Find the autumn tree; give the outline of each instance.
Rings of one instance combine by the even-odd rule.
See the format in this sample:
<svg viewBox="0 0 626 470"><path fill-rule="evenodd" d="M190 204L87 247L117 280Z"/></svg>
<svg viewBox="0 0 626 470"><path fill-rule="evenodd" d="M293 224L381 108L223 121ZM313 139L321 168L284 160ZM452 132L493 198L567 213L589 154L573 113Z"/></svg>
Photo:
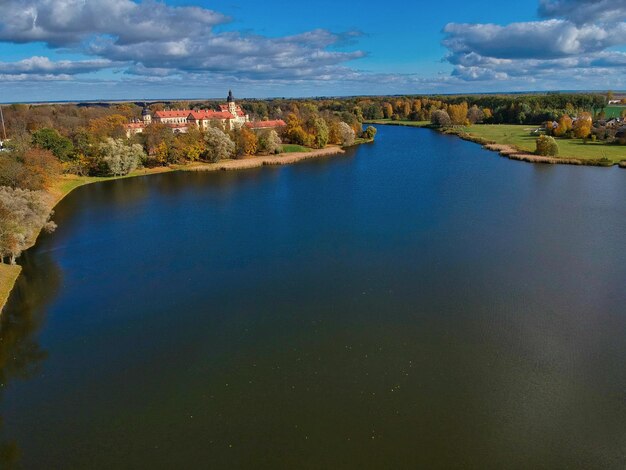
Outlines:
<svg viewBox="0 0 626 470"><path fill-rule="evenodd" d="M390 119L393 115L394 114L393 110L393 106L389 103L385 102L387 103L383 103L383 115L385 119Z"/></svg>
<svg viewBox="0 0 626 470"><path fill-rule="evenodd" d="M284 134L288 141L294 144L308 146L312 146L312 139L310 135L304 130L302 120L293 112L288 115L287 120L287 124L285 129Z"/></svg>
<svg viewBox="0 0 626 470"><path fill-rule="evenodd" d="M558 155L559 150L558 145L555 139L551 136L541 135L536 141L536 154L543 156L554 156Z"/></svg>
<svg viewBox="0 0 626 470"><path fill-rule="evenodd" d="M485 117L485 115L484 111L479 108L478 106L474 105L468 110L467 115L467 119L469 120L470 124L475 124L481 122L482 122Z"/></svg>
<svg viewBox="0 0 626 470"><path fill-rule="evenodd" d="M57 226L50 219L51 212L45 198L45 193L38 191L32 191L24 189L17 189L6 187L0 187L0 259L9 258L10 264L15 264L15 260L34 238L36 233L41 229L52 231Z"/></svg>
<svg viewBox="0 0 626 470"><path fill-rule="evenodd" d="M206 150L206 145L202 131L192 125L187 132L176 135L170 148L170 163L179 163L185 161L196 161L203 157Z"/></svg>
<svg viewBox="0 0 626 470"><path fill-rule="evenodd" d="M146 127L142 133L137 135L136 139L143 143L144 148L147 154L153 156L157 152L157 148L162 154L164 148L162 144L165 144L166 151L171 147L174 139L172 129L161 123L154 123Z"/></svg>
<svg viewBox="0 0 626 470"><path fill-rule="evenodd" d="M354 144L355 140L355 133L353 129L348 124L344 122L340 122L339 125L340 145L345 146L350 146Z"/></svg>
<svg viewBox="0 0 626 470"><path fill-rule="evenodd" d="M452 125L451 119L448 113L444 110L439 109L432 112L431 117L431 122L433 126L438 127L448 127Z"/></svg>
<svg viewBox="0 0 626 470"><path fill-rule="evenodd" d="M32 136L33 145L35 145L42 149L51 151L60 161L69 161L73 155L74 150L73 145L71 140L59 134L59 133L56 129L48 128L43 128L33 133Z"/></svg>
<svg viewBox="0 0 626 470"><path fill-rule="evenodd" d="M591 132L593 126L593 122L591 114L587 112L584 112L579 114L576 120L572 125L572 129L573 133L576 138L584 139L588 138Z"/></svg>
<svg viewBox="0 0 626 470"><path fill-rule="evenodd" d="M452 125L459 126L463 126L468 124L468 104L465 102L458 104L453 104L448 107L448 112Z"/></svg>
<svg viewBox="0 0 626 470"><path fill-rule="evenodd" d="M137 144L132 144L128 145L121 139L108 138L99 146L100 154L100 159L107 174L115 176L120 176L125 175L136 169L146 157L146 155L141 145Z"/></svg>
<svg viewBox="0 0 626 470"><path fill-rule="evenodd" d="M22 168L20 178L19 187L32 190L38 190L49 189L53 182L62 172L62 166L55 156L53 155L51 151L38 148L32 148L25 153L22 158Z"/></svg>
<svg viewBox="0 0 626 470"><path fill-rule="evenodd" d="M88 125L88 129L91 134L99 140L102 140L108 137L117 138L121 138L125 137L125 132L124 125L128 122L128 118L121 114L113 114L91 120Z"/></svg>
<svg viewBox="0 0 626 470"><path fill-rule="evenodd" d="M239 156L246 156L253 155L257 152L258 144L258 139L255 133L251 130L245 126L244 126L234 132L235 137L236 153Z"/></svg>
<svg viewBox="0 0 626 470"><path fill-rule="evenodd" d="M314 116L308 121L307 125L309 132L313 137L313 146L319 149L323 148L328 144L329 136L329 130L325 120L318 116Z"/></svg>
<svg viewBox="0 0 626 470"><path fill-rule="evenodd" d="M373 140L375 137L377 133L377 129L376 128L372 126L368 126L362 134L362 137L369 140Z"/></svg>
<svg viewBox="0 0 626 470"><path fill-rule="evenodd" d="M227 134L216 128L208 128L205 133L204 137L206 145L206 157L209 162L217 162L221 160L232 158L235 153L235 144Z"/></svg>
<svg viewBox="0 0 626 470"><path fill-rule="evenodd" d="M572 128L572 119L566 114L560 117L558 122L558 126L554 129L553 134L558 137L562 137L566 135Z"/></svg>
<svg viewBox="0 0 626 470"><path fill-rule="evenodd" d="M281 152L282 148L282 142L277 132L273 129L269 129L261 132L258 137L258 151L263 153L272 154L277 154Z"/></svg>

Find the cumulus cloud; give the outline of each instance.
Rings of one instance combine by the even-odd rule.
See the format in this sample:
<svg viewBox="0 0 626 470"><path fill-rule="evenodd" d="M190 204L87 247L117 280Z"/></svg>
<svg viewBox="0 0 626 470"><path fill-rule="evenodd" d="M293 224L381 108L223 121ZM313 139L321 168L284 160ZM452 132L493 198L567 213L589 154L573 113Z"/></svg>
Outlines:
<svg viewBox="0 0 626 470"><path fill-rule="evenodd" d="M445 26L443 44L449 51L446 60L453 65L453 76L469 81L508 81L516 78L531 81L551 81L564 80L560 87L572 85L583 78L589 80L590 70L598 77L622 82L618 75L626 70L626 54L611 49L626 44L626 0L540 0L538 15L548 19L504 25L488 24L460 24L452 23Z"/></svg>
<svg viewBox="0 0 626 470"><path fill-rule="evenodd" d="M88 37L100 34L114 36L119 44L129 44L152 40L172 40L185 34L209 34L213 27L228 21L227 17L217 12L199 7L174 7L150 0L136 3L130 0L4 0L2 4L3 14L0 20L0 40L19 43L41 41L53 46L66 46L76 44Z"/></svg>
<svg viewBox="0 0 626 470"><path fill-rule="evenodd" d="M585 24L597 22L618 22L626 20L626 0L540 0L539 11L539 16L547 18L564 18L572 21L578 24Z"/></svg>
<svg viewBox="0 0 626 470"><path fill-rule="evenodd" d="M17 70L37 65L49 68L52 73L79 74L97 70L103 65L123 67L127 75L157 76L161 77L193 73L215 74L232 73L254 79L289 78L316 78L319 74L327 75L340 74L342 64L365 56L362 51L341 52L339 48L351 43L360 33L351 31L337 34L320 29L284 37L272 37L234 32L215 32L214 27L230 21L224 14L200 7L177 7L150 0L137 2L130 0L2 0L3 15L0 19L0 41L20 43L40 41L52 48L67 48L97 58L97 61L44 63L41 57L34 57L24 62L3 65L6 69Z"/></svg>
<svg viewBox="0 0 626 470"><path fill-rule="evenodd" d="M35 56L30 58L15 62L0 62L0 73L7 76L12 75L16 75L25 76L30 75L61 76L66 78L73 74L86 73L96 71L113 67L116 64L108 60L86 60L74 61L64 60L55 62L46 57L40 56Z"/></svg>
<svg viewBox="0 0 626 470"><path fill-rule="evenodd" d="M486 57L507 58L554 58L598 52L623 43L626 32L626 24L612 25L610 30L600 25L590 24L579 26L564 20L553 19L539 22L514 23L506 26L491 24L448 24L444 29L445 37L443 44L454 54L473 52Z"/></svg>

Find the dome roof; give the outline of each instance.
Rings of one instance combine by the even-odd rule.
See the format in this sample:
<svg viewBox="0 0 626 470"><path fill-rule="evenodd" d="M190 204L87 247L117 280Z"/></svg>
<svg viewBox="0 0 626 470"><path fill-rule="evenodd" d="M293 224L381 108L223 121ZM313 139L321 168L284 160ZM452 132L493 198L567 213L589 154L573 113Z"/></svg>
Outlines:
<svg viewBox="0 0 626 470"><path fill-rule="evenodd" d="M141 114L143 115L141 116L145 116L150 114L150 112L148 108L146 107L144 107Z"/></svg>
<svg viewBox="0 0 626 470"><path fill-rule="evenodd" d="M235 101L232 91L233 90L229 90L229 93L227 98L227 102L230 103Z"/></svg>

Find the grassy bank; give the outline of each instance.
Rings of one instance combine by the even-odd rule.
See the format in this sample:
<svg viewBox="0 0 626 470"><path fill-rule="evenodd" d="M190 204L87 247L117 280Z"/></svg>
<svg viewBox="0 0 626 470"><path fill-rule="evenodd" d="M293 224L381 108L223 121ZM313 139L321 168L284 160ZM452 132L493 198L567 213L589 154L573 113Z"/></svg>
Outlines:
<svg viewBox="0 0 626 470"><path fill-rule="evenodd" d="M0 264L0 310L4 308L4 306L8 299L10 293L20 273L22 268L18 265L14 265Z"/></svg>
<svg viewBox="0 0 626 470"><path fill-rule="evenodd" d="M537 136L530 133L538 126L516 125L500 125L478 124L470 127L462 128L462 130L471 136L477 137L486 141L478 143L491 143L511 146L524 153L533 153L535 149L535 143ZM585 143L580 139L556 139L559 146L559 158L566 159L577 159L589 162L606 158L614 164L626 159L626 146L612 145L601 142L590 142Z"/></svg>
<svg viewBox="0 0 626 470"><path fill-rule="evenodd" d="M258 156L234 160L226 160L215 163L199 163L181 166L178 169L185 171L228 171L255 168L266 166L286 165L309 159L324 157L346 153L340 146L329 146L325 148L313 150L309 149L301 152L294 152L276 155Z"/></svg>
<svg viewBox="0 0 626 470"><path fill-rule="evenodd" d="M282 148L283 153L294 153L309 152L313 149L299 145L293 144L284 144L283 143Z"/></svg>

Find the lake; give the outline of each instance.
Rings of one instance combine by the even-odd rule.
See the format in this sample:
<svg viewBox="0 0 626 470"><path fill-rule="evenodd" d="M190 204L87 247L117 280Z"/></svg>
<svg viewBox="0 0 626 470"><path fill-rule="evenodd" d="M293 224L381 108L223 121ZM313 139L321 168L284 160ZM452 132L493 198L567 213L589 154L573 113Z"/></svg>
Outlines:
<svg viewBox="0 0 626 470"><path fill-rule="evenodd" d="M25 269L1 319L0 346L0 463L21 468L256 468L279 469L452 468L575 468L622 469L626 460L626 171L615 168L534 165L506 160L474 144L427 130L382 126L375 142L339 156L282 167L215 173L178 172L89 185L75 190L56 209L57 232L45 236L20 259Z"/></svg>

